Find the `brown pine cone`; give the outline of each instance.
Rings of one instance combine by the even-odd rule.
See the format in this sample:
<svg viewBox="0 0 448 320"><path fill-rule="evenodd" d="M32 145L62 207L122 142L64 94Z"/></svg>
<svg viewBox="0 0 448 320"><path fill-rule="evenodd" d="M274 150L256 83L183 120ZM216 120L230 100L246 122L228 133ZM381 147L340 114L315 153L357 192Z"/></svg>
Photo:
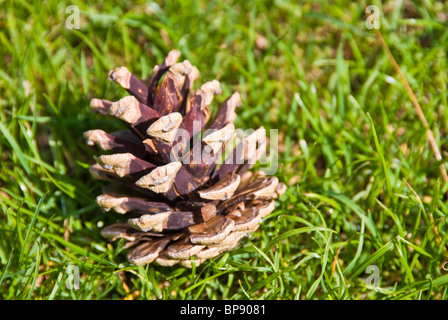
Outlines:
<svg viewBox="0 0 448 320"><path fill-rule="evenodd" d="M273 211L275 204L274 199L283 193L287 187L275 177L267 177L261 172L254 173L248 170L264 152L266 144L265 129L260 128L240 141L229 154L225 151L234 144L235 130L233 123L236 117L235 109L241 105L240 95L235 93L221 104L211 119L209 107L215 94L220 93L220 83L216 80L205 83L197 91L192 92L193 82L198 78L199 72L188 60L176 64L180 51L172 50L161 65L155 66L151 78L147 81L141 81L122 66L109 72L109 78L127 90L130 95L115 102L102 99L91 99L92 111L119 118L127 124L129 130L109 134L101 130L93 130L83 133L88 145L96 145L110 154L100 156L97 163L91 166L90 171L95 178L113 182L103 187L104 194L97 197L97 202L104 211L112 210L128 216L127 221L113 224L102 229L101 234L108 239L124 239L129 252L128 257L133 264L142 265L154 262L163 266L171 266L178 263L190 268L193 260L197 266L203 261L235 248L243 237L250 235L258 228L261 219Z"/></svg>

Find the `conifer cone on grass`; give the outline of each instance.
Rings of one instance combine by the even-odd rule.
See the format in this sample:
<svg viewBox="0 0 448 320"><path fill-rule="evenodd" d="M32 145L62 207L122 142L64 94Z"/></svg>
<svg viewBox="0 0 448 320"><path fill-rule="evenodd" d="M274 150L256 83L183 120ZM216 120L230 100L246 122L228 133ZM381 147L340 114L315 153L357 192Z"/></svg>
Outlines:
<svg viewBox="0 0 448 320"><path fill-rule="evenodd" d="M195 265L236 247L242 239L255 231L263 217L271 213L275 205L274 199L283 193L286 187L275 177L267 177L261 172L248 171L263 153L266 145L265 131L262 127L240 141L228 155L225 148L231 146L235 137L234 121L236 117L235 109L241 105L240 95L235 93L222 103L211 118L209 107L215 94L220 94L220 83L216 80L206 83L193 92L193 84L200 72L186 60L177 64L181 52L172 49L161 65L154 66L152 76L146 81L140 80L123 66L110 71L108 77L130 93L115 103L104 99L92 99L91 106L93 111L118 118L126 123L129 130L107 133L99 129L85 132L84 136L88 145L97 146L108 153L98 157L98 163L91 166L90 171L95 178L112 182L103 187L103 194L97 197L97 203L104 210L126 215L126 221L116 223L102 229L101 234L106 238L113 240L123 238L128 249L128 260L137 265L154 263L164 266L171 266L179 263L190 268L194 260Z"/></svg>

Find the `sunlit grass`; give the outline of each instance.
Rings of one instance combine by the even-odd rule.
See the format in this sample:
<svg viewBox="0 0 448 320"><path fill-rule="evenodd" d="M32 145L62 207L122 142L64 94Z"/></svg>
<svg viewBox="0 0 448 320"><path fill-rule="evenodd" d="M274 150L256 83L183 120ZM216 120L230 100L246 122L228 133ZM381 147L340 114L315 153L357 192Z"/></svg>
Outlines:
<svg viewBox="0 0 448 320"><path fill-rule="evenodd" d="M364 8L361 4L345 1L317 4L313 1L279 1L212 2L204 1L155 3L139 1L135 4L125 1L98 3L48 1L44 7L38 2L10 1L0 2L0 194L0 298L5 299L443 299L448 299L447 204L448 184L443 181L440 169L408 94L372 30L366 29ZM89 100L94 97L117 100L126 94L106 79L108 70L123 64L142 79L150 76L152 68L174 47L201 70L201 82L219 79L224 92L215 99L221 102L235 90L241 93L243 104L238 110L237 127L278 129L280 136L279 171L275 174L289 186L273 213L265 219L260 229L237 249L213 259L196 268L136 267L128 263L120 243L109 243L99 235L100 228L120 218L113 213L102 213L94 199L100 192L100 184L89 176L88 168L97 153L84 145L82 132L98 128L108 130L120 127L120 122L90 113ZM382 11L380 30L423 109L443 158L447 157L447 65L448 29L447 4L435 1L420 3L405 1L398 7L376 3ZM66 8L70 3L80 7L80 30L66 29ZM67 286L72 266L80 270L79 289ZM373 264L378 270L378 287L371 287L367 268Z"/></svg>

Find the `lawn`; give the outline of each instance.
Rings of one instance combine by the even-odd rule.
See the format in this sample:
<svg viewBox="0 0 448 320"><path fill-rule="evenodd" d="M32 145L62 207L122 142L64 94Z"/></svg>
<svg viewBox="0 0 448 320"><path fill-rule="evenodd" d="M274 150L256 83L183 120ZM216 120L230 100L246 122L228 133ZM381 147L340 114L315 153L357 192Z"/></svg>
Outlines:
<svg viewBox="0 0 448 320"><path fill-rule="evenodd" d="M0 299L207 299L308 299L312 300L363 299L448 299L448 180L446 170L448 155L448 94L447 90L448 4L443 1L400 1L359 3L345 0L327 2L305 1L106 1L0 1ZM223 89L212 106L213 110L234 91L240 92L243 104L237 111L236 128L278 129L278 170L273 174L289 187L259 229L234 250L207 261L196 268L148 266L134 266L127 261L122 243L111 243L100 236L100 228L121 218L115 212L102 212L95 201L103 185L91 177L88 169L99 153L84 143L83 132L98 128L108 131L120 128L120 122L91 112L88 104L93 97L117 101L127 93L106 78L109 70L123 65L144 80L173 48L200 70L200 83L218 79ZM375 12L365 13L368 5L375 5ZM79 22L75 15L79 8Z"/></svg>

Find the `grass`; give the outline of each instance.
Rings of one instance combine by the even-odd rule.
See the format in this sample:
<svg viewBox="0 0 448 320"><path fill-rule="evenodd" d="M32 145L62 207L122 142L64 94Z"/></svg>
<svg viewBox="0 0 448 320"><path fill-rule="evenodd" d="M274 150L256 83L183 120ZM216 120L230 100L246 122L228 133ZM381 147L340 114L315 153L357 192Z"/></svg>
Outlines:
<svg viewBox="0 0 448 320"><path fill-rule="evenodd" d="M423 299L448 299L447 241L448 237L447 184L439 167L446 165L448 143L447 74L448 20L446 3L439 1L371 2L381 8L380 32L420 105L442 157L437 160L409 93L375 31L366 28L365 5L344 0L318 3L311 1L180 2L122 1L97 2L48 0L43 7L39 1L0 1L0 247L0 299ZM113 222L118 215L101 212L94 202L100 192L100 184L89 176L88 167L98 153L84 145L82 133L93 128L116 129L119 123L91 113L88 102L94 97L118 100L125 93L107 80L107 71L122 64L144 79L173 47L200 69L202 82L218 78L224 90L218 102L236 90L241 93L244 104L238 111L237 127L279 129L280 139L279 169L276 175L289 187L261 228L239 248L195 268L136 267L128 263L120 243L111 245L98 234L101 226ZM67 29L65 23L70 3L80 8L80 29ZM66 288L72 268L79 270L79 288ZM369 286L377 274L379 286Z"/></svg>

